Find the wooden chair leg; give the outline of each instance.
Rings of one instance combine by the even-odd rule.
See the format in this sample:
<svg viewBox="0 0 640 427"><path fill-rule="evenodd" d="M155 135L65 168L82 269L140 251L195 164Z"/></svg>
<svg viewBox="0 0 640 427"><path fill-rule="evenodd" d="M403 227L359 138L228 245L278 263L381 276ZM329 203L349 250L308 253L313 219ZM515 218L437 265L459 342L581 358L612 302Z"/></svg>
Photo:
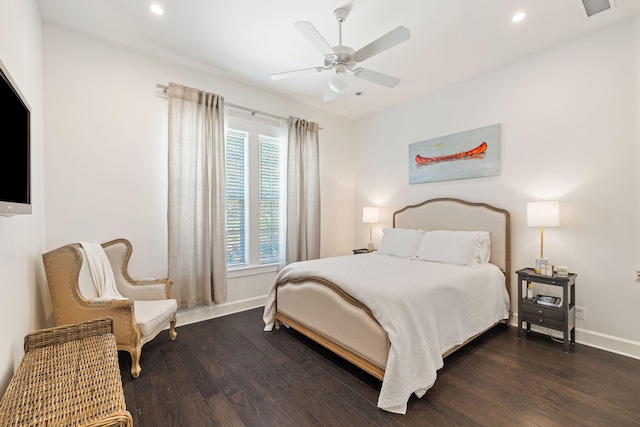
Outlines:
<svg viewBox="0 0 640 427"><path fill-rule="evenodd" d="M172 341L176 339L177 333L175 330L176 322L176 317L175 314L170 322L169 334L170 338Z"/></svg>
<svg viewBox="0 0 640 427"><path fill-rule="evenodd" d="M140 362L141 352L141 347L139 346L137 347L131 351L129 351L131 358L131 374L133 378L137 378L140 374L141 370Z"/></svg>

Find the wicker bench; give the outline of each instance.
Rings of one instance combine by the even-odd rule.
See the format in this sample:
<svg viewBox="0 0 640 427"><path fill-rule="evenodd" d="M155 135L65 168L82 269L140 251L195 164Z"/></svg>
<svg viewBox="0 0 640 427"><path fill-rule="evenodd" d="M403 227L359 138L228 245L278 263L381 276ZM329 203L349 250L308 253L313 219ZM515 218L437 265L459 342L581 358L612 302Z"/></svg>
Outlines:
<svg viewBox="0 0 640 427"><path fill-rule="evenodd" d="M35 331L26 336L24 342L25 354L0 403L0 426L133 426L132 417L126 409L118 361L116 342L111 318L104 318L80 323Z"/></svg>

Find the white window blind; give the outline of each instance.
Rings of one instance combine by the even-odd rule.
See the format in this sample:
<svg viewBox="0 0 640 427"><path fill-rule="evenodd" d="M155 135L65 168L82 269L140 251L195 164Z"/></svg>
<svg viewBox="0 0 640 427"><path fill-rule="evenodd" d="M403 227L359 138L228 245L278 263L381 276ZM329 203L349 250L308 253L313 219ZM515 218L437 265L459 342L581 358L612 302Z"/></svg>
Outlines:
<svg viewBox="0 0 640 427"><path fill-rule="evenodd" d="M260 135L259 140L259 244L260 264L277 263L279 259L280 231L280 169L280 155L281 145L278 140Z"/></svg>
<svg viewBox="0 0 640 427"><path fill-rule="evenodd" d="M245 172L247 137L247 133L228 129L226 141L226 197L227 265L231 267L246 266L246 176Z"/></svg>
<svg viewBox="0 0 640 427"><path fill-rule="evenodd" d="M261 123L237 119L230 121L227 136L226 170L227 176L226 226L227 230L227 265L230 270L279 263L283 253L282 242L285 188L284 179L286 133L279 128L270 127Z"/></svg>

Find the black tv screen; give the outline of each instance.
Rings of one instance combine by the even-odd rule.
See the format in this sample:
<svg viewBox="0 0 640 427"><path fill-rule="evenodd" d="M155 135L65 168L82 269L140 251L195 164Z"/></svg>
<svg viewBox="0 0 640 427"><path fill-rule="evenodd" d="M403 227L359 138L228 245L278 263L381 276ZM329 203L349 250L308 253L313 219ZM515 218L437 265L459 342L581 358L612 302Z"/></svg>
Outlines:
<svg viewBox="0 0 640 427"><path fill-rule="evenodd" d="M7 215L31 213L30 128L30 106L3 64L0 60L0 198L0 215Z"/></svg>

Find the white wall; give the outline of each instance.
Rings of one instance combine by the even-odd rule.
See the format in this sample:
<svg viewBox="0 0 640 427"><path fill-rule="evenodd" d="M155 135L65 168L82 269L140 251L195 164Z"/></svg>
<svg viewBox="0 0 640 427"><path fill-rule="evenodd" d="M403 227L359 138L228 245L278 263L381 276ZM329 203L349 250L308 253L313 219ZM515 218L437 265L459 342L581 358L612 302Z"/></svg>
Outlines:
<svg viewBox="0 0 640 427"><path fill-rule="evenodd" d="M221 94L229 102L287 117L291 115L318 122L322 126L320 155L322 203L322 257L350 253L354 239L354 194L355 172L352 167L354 122L302 104L290 99L201 71L173 63L53 25L45 23L43 29L46 150L47 250L78 241L102 242L119 237L127 237L135 247L130 266L133 277L165 277L167 273L167 101L157 95L156 84L174 82ZM267 274L229 280L228 306L193 310L179 318L179 324L264 303L264 294L275 275Z"/></svg>
<svg viewBox="0 0 640 427"><path fill-rule="evenodd" d="M34 0L0 0L0 58L31 106L32 204L33 214L10 217L0 217L0 286L2 294L0 301L0 323L3 327L3 338L0 342L0 390L4 390L22 357L23 338L29 332L42 326L43 309L39 285L42 281L40 265L40 257L44 247L44 204L42 70L41 56L42 48L40 16ZM6 144L5 136L0 136L0 144Z"/></svg>
<svg viewBox="0 0 640 427"><path fill-rule="evenodd" d="M382 227L391 225L392 212L404 206L435 197L453 197L492 204L510 211L512 228L512 296L517 295L515 270L532 265L539 248L539 229L526 227L526 202L542 199L559 200L561 204L561 227L545 231L545 254L553 264L566 264L577 274L576 304L586 308L586 319L577 321L577 339L581 342L640 357L640 312L637 308L640 297L640 284L635 282L635 271L640 269L640 175L640 19L636 18L563 44L359 121L356 132L357 206L380 205L383 223L376 225L374 240L380 242ZM412 185L408 184L408 144L488 125L501 123L501 176ZM356 219L357 241L363 243L368 240L368 227ZM511 309L518 311L514 296Z"/></svg>

